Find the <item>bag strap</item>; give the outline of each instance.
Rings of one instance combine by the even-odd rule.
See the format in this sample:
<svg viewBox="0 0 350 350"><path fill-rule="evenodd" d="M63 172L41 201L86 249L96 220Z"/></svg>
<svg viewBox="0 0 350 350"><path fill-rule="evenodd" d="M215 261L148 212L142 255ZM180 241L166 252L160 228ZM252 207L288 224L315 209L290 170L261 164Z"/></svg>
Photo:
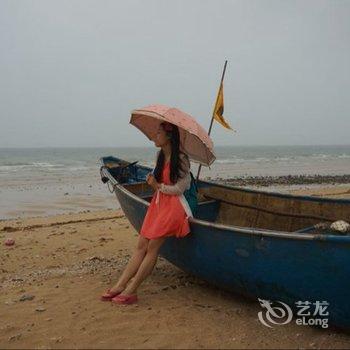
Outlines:
<svg viewBox="0 0 350 350"><path fill-rule="evenodd" d="M190 171L190 174L195 186L197 193L198 191L197 182L193 175L192 171Z"/></svg>

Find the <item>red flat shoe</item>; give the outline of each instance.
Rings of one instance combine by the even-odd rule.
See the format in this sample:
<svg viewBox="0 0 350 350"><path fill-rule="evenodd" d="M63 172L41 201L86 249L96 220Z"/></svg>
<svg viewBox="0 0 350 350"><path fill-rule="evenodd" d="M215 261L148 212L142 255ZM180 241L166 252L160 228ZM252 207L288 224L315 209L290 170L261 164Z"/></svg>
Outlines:
<svg viewBox="0 0 350 350"><path fill-rule="evenodd" d="M109 289L105 292L106 293L102 295L101 298L102 301L109 301L113 298L119 295L122 292L110 292L111 289Z"/></svg>
<svg viewBox="0 0 350 350"><path fill-rule="evenodd" d="M120 304L130 304L134 303L138 301L138 298L136 294L132 294L134 295L118 295L110 300L112 301L112 302Z"/></svg>

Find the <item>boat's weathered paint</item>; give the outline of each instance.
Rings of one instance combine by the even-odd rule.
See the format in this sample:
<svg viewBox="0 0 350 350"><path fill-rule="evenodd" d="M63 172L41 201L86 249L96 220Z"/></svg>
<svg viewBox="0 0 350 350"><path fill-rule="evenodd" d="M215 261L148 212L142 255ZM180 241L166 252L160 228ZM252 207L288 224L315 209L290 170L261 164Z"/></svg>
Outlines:
<svg viewBox="0 0 350 350"><path fill-rule="evenodd" d="M242 294L255 299L259 298L284 302L295 309L297 301L328 302L329 323L339 328L350 329L350 236L320 235L311 234L307 232L281 232L270 230L223 225L194 218L191 221L191 233L184 238L180 239L169 237L161 248L160 254L169 261L183 270L193 274L221 288ZM138 232L141 228L149 203L126 189L120 184L105 170L106 175L114 185L115 193L126 216ZM202 181L201 186L217 185ZM215 212L209 205L207 214ZM302 196L306 199L313 201L314 197Z"/></svg>

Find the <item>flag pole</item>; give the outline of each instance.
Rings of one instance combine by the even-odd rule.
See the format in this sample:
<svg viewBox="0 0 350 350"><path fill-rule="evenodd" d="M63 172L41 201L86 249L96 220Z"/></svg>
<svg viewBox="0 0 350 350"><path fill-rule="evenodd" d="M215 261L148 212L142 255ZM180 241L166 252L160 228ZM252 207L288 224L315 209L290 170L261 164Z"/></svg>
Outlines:
<svg viewBox="0 0 350 350"><path fill-rule="evenodd" d="M224 79L227 64L227 60L225 60L224 66L222 74L221 79L217 96L216 101L214 105L211 121L208 132L209 137L210 135L214 119L215 113L215 109L219 96L221 85ZM199 175L201 170L202 164L199 164L197 175L196 179L198 180L199 179Z"/></svg>

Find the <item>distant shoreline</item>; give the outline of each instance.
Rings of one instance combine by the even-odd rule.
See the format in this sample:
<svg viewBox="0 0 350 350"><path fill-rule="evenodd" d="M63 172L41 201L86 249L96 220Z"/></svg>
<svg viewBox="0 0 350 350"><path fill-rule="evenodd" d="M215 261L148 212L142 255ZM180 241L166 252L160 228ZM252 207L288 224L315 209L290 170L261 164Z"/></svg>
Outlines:
<svg viewBox="0 0 350 350"><path fill-rule="evenodd" d="M260 186L265 187L273 185L297 185L320 184L350 184L350 174L338 175L294 175L272 176L240 176L228 178L216 177L217 178L206 177L205 180L215 181L237 186Z"/></svg>

